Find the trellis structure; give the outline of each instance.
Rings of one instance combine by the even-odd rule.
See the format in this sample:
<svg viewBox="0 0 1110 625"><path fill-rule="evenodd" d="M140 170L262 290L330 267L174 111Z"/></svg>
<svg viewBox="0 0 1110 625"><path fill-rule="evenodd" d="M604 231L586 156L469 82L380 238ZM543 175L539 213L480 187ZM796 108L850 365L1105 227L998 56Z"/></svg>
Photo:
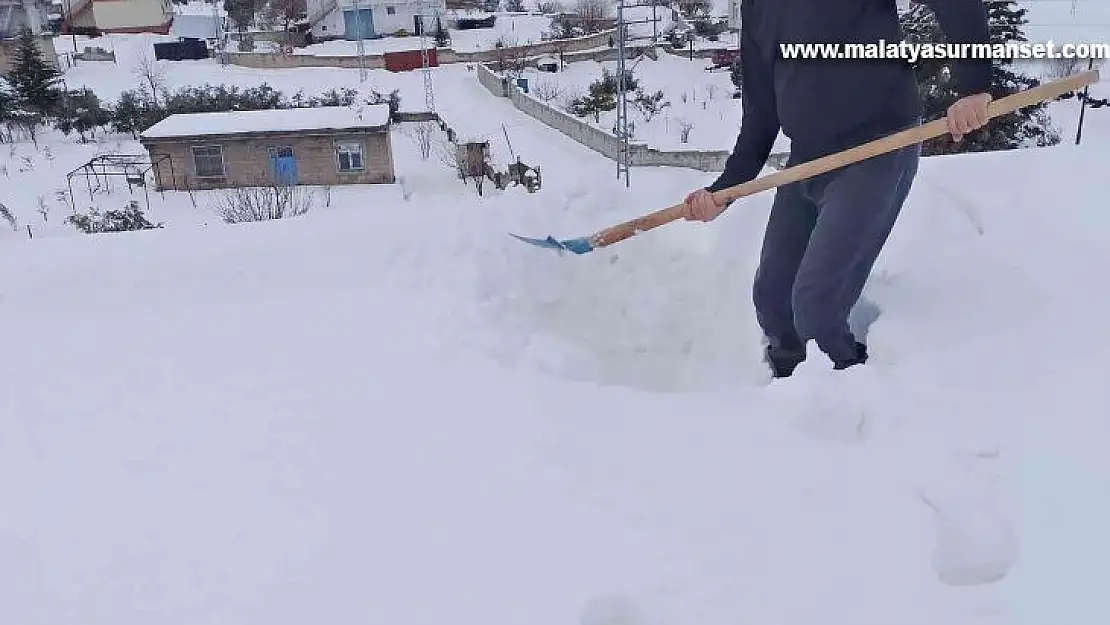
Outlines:
<svg viewBox="0 0 1110 625"><path fill-rule="evenodd" d="M155 181L157 185L158 171L162 163L168 163L171 178L176 186L176 175L171 157L165 153L154 158L144 155L119 154L103 154L94 157L66 175L71 201L74 197L72 182L75 176L84 176L90 200L94 199L94 194L99 191L110 192L112 178L124 178L128 186L128 192L133 194L135 186L143 188L146 207L149 211L149 187L146 175L155 170ZM164 191L159 184L158 192L164 199Z"/></svg>

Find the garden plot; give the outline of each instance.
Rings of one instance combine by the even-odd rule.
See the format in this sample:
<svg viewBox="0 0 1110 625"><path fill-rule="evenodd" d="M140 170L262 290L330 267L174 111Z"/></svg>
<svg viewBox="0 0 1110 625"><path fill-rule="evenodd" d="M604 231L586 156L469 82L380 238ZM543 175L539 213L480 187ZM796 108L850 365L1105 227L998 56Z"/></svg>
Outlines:
<svg viewBox="0 0 1110 625"><path fill-rule="evenodd" d="M644 96L658 98L655 105L632 104L631 97L628 111L633 140L661 150L730 150L734 144L742 118L741 101L732 97L735 89L727 71L707 72L708 60L702 59L688 60L664 53L656 61L646 58L628 63ZM567 111L576 99L588 95L591 83L600 79L605 71L616 76L616 62L589 62L569 63L562 72L552 73L529 70L524 74L529 80L530 91L537 98L560 110ZM614 131L616 115L615 109L577 117L583 121L608 132ZM785 138L781 138L776 150L786 148Z"/></svg>

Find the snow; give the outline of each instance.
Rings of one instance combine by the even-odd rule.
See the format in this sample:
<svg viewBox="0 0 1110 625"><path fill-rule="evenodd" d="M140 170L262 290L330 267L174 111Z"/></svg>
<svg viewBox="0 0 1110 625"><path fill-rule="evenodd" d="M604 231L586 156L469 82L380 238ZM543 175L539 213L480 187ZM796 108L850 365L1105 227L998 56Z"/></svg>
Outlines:
<svg viewBox="0 0 1110 625"><path fill-rule="evenodd" d="M521 244L506 234L580 236L672 203L712 177L702 171L634 168L628 189L608 161L491 96L461 67L434 70L438 107L452 126L491 137L501 166L514 154L543 168L543 189L476 192L434 157L422 161L405 125L392 129L399 184L316 188L317 206L303 217L257 224L223 225L211 207L219 192L150 194L150 216L165 229L88 237L68 226L52 192L66 187L65 173L97 153L135 153L137 141L113 135L88 144L44 132L39 150L26 142L0 146L0 200L18 219L18 230L0 227L0 458L0 616L20 625L287 625L350 621L437 625L450 621L540 625L807 624L992 625L1107 622L1101 591L1110 547L1110 459L1105 451L1110 299L1100 287L1110 266L1103 184L1110 113L1088 109L1083 145L926 159L902 217L865 293L879 314L867 332L872 361L835 374L815 355L786 383L767 384L749 293L772 193L745 198L713 224L673 223L589 255L562 257ZM352 70L258 71L199 62L166 65L169 85L222 82L314 91L360 83ZM136 38L118 38L119 64L82 64L66 73L68 85L90 84L106 99L130 85ZM144 193L121 185L90 192L73 180L75 208L117 208ZM410 107L421 101L420 75L374 71L367 86L401 88ZM1065 135L1074 135L1077 105L1063 100L1050 107Z"/></svg>
<svg viewBox="0 0 1110 625"><path fill-rule="evenodd" d="M5 395L0 492L9 504L0 520L0 596L6 612L29 624L156 622L298 623L359 618L431 624L446 618L555 625L772 622L794 625L829 619L857 623L1007 623L1052 609L1097 623L1107 615L1097 596L1073 592L1100 577L1108 494L1100 346L1110 301L1093 288L1110 263L1101 238L1106 218L1088 191L1106 152L1096 147L930 160L868 295L883 309L870 334L875 356L864 428L837 429L788 409L780 391L809 387L761 388L747 291L770 195L752 197L711 227L676 223L588 257L561 258L516 243L504 233L582 233L666 201L696 177L637 174L632 191L592 170L597 162L555 163L549 186L533 197L518 190L479 198L447 175L402 201L392 187L350 189L329 210L262 225L177 228L133 234L6 241L0 273L8 332L0 373ZM1089 329L1075 341L1044 340L1029 359L1028 340L1055 335L1062 324ZM397 155L404 172L421 167L411 148ZM983 234L940 188L971 207ZM1005 179L1006 187L966 182Z"/></svg>
<svg viewBox="0 0 1110 625"><path fill-rule="evenodd" d="M510 46L540 43L542 33L550 30L551 16L535 14L497 13L494 26L489 28L459 30L447 27L451 40L447 47L460 52L469 52L494 49L498 41ZM421 40L419 36L387 36L382 38L363 40L365 54L377 54L420 49ZM294 54L321 56L354 56L358 54L356 41L334 40L294 49ZM429 36L425 44L430 47L436 47L434 39ZM466 12L456 12L459 17L466 17ZM473 17L483 17L489 14L481 13Z"/></svg>
<svg viewBox="0 0 1110 625"><path fill-rule="evenodd" d="M183 4L174 4L173 8L174 12L177 16L185 15L190 16L206 16L210 17L217 14L225 18L227 14L222 2L211 2L191 0Z"/></svg>
<svg viewBox="0 0 1110 625"><path fill-rule="evenodd" d="M175 114L143 131L140 136L144 138L164 138L245 134L269 132L288 132L330 130L335 131L379 129L389 124L390 112L387 104L372 105L300 108L270 110Z"/></svg>
<svg viewBox="0 0 1110 625"><path fill-rule="evenodd" d="M175 37L205 39L216 39L220 32L220 18L216 18L212 14L192 13L177 13L174 18L171 28L171 35Z"/></svg>
<svg viewBox="0 0 1110 625"><path fill-rule="evenodd" d="M668 105L649 119L640 108L630 104L628 109L630 123L634 125L633 140L661 150L731 150L735 142L742 116L741 100L732 98L735 89L727 70L708 72L710 60L697 58L691 60L660 51L656 61L645 56L626 65L639 81L639 85L647 95L661 90ZM546 104L565 111L571 101L587 92L590 83L601 78L603 70L617 75L617 61L582 61L567 64L564 70L553 73L530 69L524 72L535 95L545 92L557 95ZM595 122L592 116L578 119L611 133L615 123L615 111L601 113L600 122ZM774 147L775 151L789 151L789 140L781 133ZM686 141L681 140L685 123L691 126Z"/></svg>

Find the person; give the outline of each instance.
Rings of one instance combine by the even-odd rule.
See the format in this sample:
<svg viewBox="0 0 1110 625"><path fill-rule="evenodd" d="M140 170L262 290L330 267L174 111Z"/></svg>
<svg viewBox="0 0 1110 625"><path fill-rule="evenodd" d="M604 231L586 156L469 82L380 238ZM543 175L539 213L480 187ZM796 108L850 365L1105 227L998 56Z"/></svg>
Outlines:
<svg viewBox="0 0 1110 625"><path fill-rule="evenodd" d="M920 124L924 113L911 63L898 59L785 59L779 52L780 43L898 43L902 37L895 0L741 0L740 58L743 86L741 130L723 171L713 183L686 196L684 219L707 222L717 218L729 205L717 201L712 192L752 180L763 169L780 129L790 140L789 166L819 158ZM766 338L764 357L776 378L788 377L805 360L808 341L813 340L839 370L867 362L867 346L855 338L847 322L906 199L918 168L920 145L915 144L776 189L752 290L756 316ZM947 111L947 128L954 141L985 125L989 118L991 59L960 58L949 61L959 98ZM920 0L932 8L949 43L990 43L987 16L982 0Z"/></svg>

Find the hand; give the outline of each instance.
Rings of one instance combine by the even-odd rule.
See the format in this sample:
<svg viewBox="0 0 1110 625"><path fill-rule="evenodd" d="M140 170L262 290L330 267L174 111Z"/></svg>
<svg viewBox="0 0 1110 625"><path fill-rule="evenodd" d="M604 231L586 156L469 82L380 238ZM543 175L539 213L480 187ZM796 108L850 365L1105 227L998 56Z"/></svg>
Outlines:
<svg viewBox="0 0 1110 625"><path fill-rule="evenodd" d="M720 215L724 210L727 205L717 202L712 193L704 189L699 189L690 193L684 200L685 206L684 219L691 221L698 221L707 222L711 221Z"/></svg>
<svg viewBox="0 0 1110 625"><path fill-rule="evenodd" d="M947 112L947 123L949 131L954 141L958 142L967 134L986 125L989 120L988 115L988 108L992 98L989 93L979 93L962 98L950 106Z"/></svg>

